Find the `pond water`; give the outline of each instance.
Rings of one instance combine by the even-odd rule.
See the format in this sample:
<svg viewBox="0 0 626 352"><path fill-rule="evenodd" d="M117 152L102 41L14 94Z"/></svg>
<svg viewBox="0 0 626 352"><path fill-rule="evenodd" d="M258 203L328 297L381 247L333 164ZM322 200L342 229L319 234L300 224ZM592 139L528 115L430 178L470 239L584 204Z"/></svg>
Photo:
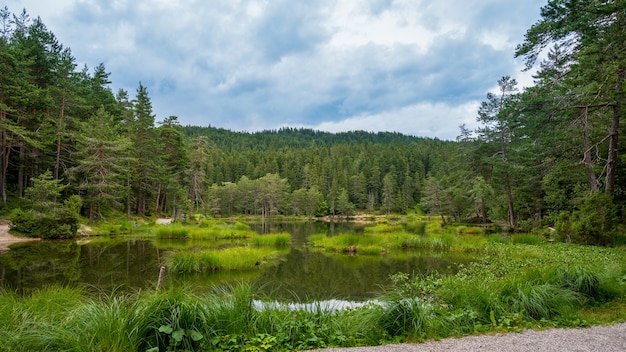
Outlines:
<svg viewBox="0 0 626 352"><path fill-rule="evenodd" d="M389 284L389 276L397 272L414 273L426 273L436 271L443 273L454 273L460 264L465 264L473 259L467 254L445 252L403 251L382 255L366 256L319 252L306 245L309 234L325 232L330 236L340 233L363 231L363 227L347 223L332 223L312 222L303 223L252 225L255 230L261 233L286 231L292 234L292 249L275 265L262 266L254 270L239 272L217 272L188 275L166 273L163 286L183 287L200 292L222 283L248 282L254 285L256 291L270 298L283 301L324 300L340 299L354 301L362 301L377 297L384 286ZM82 241L40 241L13 245L10 250L0 255L0 287L22 293L51 284L82 286L108 293L114 290L137 291L155 288L160 268L167 252L158 241L116 238L108 240Z"/></svg>

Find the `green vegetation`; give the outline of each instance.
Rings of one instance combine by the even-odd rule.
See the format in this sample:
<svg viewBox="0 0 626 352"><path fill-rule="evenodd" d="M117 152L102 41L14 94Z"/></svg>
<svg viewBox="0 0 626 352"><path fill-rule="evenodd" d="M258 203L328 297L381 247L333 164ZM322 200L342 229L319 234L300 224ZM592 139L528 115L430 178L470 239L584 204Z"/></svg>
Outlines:
<svg viewBox="0 0 626 352"><path fill-rule="evenodd" d="M60 239L76 237L79 224L79 210L82 205L82 201L79 196L74 195L65 200L63 204L59 204L56 200L60 195L65 186L61 185L59 180L52 179L52 173L48 171L36 178L31 179L34 185L26 190L27 201L30 207L30 210L15 209L10 215L10 219L13 225L12 230L28 237L37 237L47 239Z"/></svg>
<svg viewBox="0 0 626 352"><path fill-rule="evenodd" d="M0 350L29 350L52 351L63 347L75 350L122 351L231 351L250 350L254 351L299 350L337 346L354 346L434 339L480 333L516 331L529 328L576 327L626 321L626 287L626 258L623 248L605 248L545 242L531 244L483 240L481 259L470 263L454 275L397 273L391 277L393 283L380 298L357 308L338 310L326 310L321 303L292 308L273 302L262 303L249 285L218 286L208 292L199 292L183 288L155 293L96 295L77 289L51 287L22 296L6 291L0 293ZM451 248L464 247L453 242Z"/></svg>
<svg viewBox="0 0 626 352"><path fill-rule="evenodd" d="M211 240L230 239L247 239L256 236L256 233L250 229L247 225L239 223L231 224L220 222L204 222L198 226L174 224L170 225L160 226L156 228L156 237L163 239L207 239Z"/></svg>
<svg viewBox="0 0 626 352"><path fill-rule="evenodd" d="M364 233L341 234L330 236L323 234L310 235L309 240L315 249L336 252L356 254L383 254L393 251L413 249L425 249L435 251L453 250L458 251L472 251L481 248L489 240L485 237L477 234L483 233L483 229L462 225L441 227L439 222L425 222L421 221L409 222L402 225L391 223L379 223L374 226L364 228ZM517 234L508 239L516 243L538 243L544 241L540 236ZM504 240L499 235L491 240ZM423 234L427 228L431 229L428 235ZM412 234L411 230L415 231L422 234Z"/></svg>
<svg viewBox="0 0 626 352"><path fill-rule="evenodd" d="M201 272L221 270L246 270L253 269L261 265L278 260L280 256L286 254L288 249L280 251L272 248L261 247L263 248L235 247L218 250L214 249L196 250L182 250L171 253L166 260L166 265L172 272Z"/></svg>
<svg viewBox="0 0 626 352"><path fill-rule="evenodd" d="M257 247L266 247L268 246L278 248L288 248L291 243L291 235L288 233L278 233L274 234L258 235L252 238L252 244Z"/></svg>
<svg viewBox="0 0 626 352"><path fill-rule="evenodd" d="M247 225L238 222L230 224L220 221L211 221L203 220L198 226L177 224L150 226L151 232L142 232L141 237L155 236L158 240L159 247L173 249L168 255L165 261L165 265L170 271L178 273L186 273L220 271L249 270L257 268L262 265L274 263L282 256L288 253L290 249L291 237L290 233L281 233L260 235L251 230ZM168 240L190 240L183 243L172 243Z"/></svg>

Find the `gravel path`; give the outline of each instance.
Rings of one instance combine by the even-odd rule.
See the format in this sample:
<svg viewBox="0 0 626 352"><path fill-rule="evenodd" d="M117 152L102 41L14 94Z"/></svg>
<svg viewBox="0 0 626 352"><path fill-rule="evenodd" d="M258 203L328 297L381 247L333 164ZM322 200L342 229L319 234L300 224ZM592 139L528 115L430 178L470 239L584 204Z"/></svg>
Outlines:
<svg viewBox="0 0 626 352"><path fill-rule="evenodd" d="M333 352L440 352L447 351L462 352L487 351L510 352L605 352L626 352L626 323L608 326L599 326L577 329L554 329L541 331L527 330L521 333L513 333L490 335L471 336L460 338L450 338L439 341L431 341L419 344L409 344L387 345L371 347L341 348L322 349L314 351Z"/></svg>

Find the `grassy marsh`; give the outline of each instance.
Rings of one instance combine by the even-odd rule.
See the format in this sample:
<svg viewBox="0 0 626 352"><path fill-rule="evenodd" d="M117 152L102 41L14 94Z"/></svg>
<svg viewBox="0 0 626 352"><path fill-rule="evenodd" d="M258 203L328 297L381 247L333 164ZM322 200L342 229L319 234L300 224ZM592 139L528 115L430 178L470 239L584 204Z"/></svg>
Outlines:
<svg viewBox="0 0 626 352"><path fill-rule="evenodd" d="M334 346L343 347L417 341L484 333L519 331L526 328L575 327L626 321L626 247L609 248L548 242L536 235L484 235L474 228L444 227L423 222L414 229L433 229L426 236L403 230L392 224L379 224L359 234L313 235L308 238L316 249L323 249L331 255L349 259L343 252L354 245L362 260L373 260L382 253L393 251L409 255L403 248L419 248L435 253L459 252L477 256L452 274L403 272L392 275L391 283L380 297L357 308L334 311L321 309L287 309L285 305L266 304L249 283L214 286L210 291L180 288L156 292L94 294L82 289L53 286L23 295L0 290L0 351L55 350L98 351L269 351L314 349ZM167 258L169 270L193 273L214 270L246 270L274 262L289 251L289 237L285 233L273 235L254 235L244 239L229 240L188 240L194 246L177 249ZM213 241L232 245L218 250L198 244Z"/></svg>
<svg viewBox="0 0 626 352"><path fill-rule="evenodd" d="M422 340L489 332L516 331L527 328L578 327L626 320L626 259L623 248L606 248L546 243L536 245L505 243L490 241L484 245L485 254L481 259L469 264L453 275L430 274L414 276L408 273L397 273L385 293L376 300L357 308L329 312L320 307L287 309L284 305L263 304L250 285L240 284L216 286L208 292L195 293L187 289L132 294L91 296L79 289L50 287L22 297L7 291L0 292L0 350L30 350L53 351L60 347L88 351L234 351L247 350L258 351L299 350L337 346L354 346Z"/></svg>

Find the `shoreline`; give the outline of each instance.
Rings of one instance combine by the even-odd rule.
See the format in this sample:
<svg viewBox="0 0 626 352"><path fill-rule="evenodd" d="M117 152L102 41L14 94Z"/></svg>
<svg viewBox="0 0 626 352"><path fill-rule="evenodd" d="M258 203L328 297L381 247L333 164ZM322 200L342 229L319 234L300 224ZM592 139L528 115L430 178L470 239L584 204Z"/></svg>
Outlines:
<svg viewBox="0 0 626 352"><path fill-rule="evenodd" d="M10 227L8 223L4 221L0 223L0 251L5 251L9 250L11 245L18 243L30 242L35 241L39 241L42 239L36 238L32 238L22 237L14 235L9 232Z"/></svg>

